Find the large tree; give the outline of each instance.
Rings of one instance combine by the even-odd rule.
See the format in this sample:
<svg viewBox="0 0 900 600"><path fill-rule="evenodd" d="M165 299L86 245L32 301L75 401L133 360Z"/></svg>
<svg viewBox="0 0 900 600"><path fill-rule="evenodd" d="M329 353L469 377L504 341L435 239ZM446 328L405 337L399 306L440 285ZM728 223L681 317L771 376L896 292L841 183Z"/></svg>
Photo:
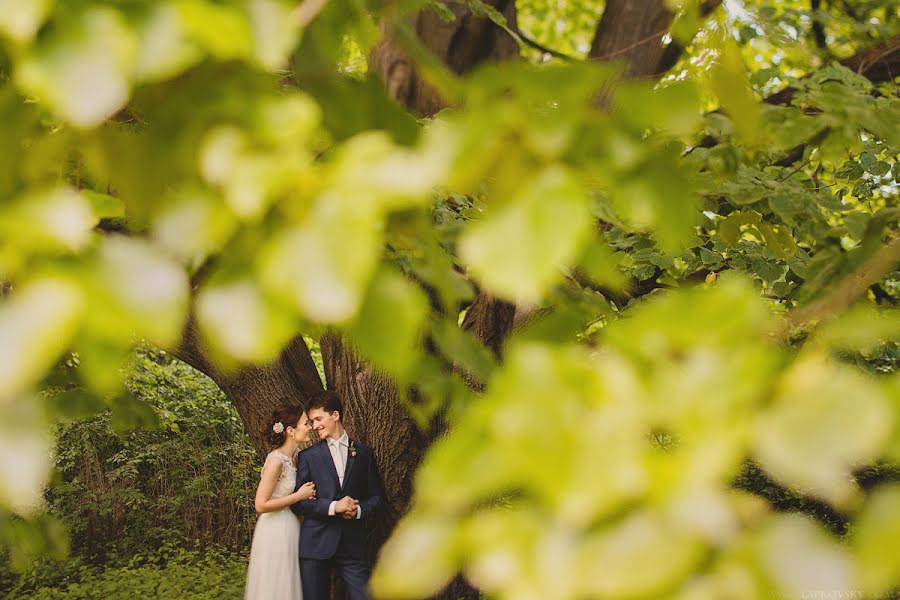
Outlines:
<svg viewBox="0 0 900 600"><path fill-rule="evenodd" d="M377 549L412 506L414 477L430 445L451 430L420 479L411 532L433 533L435 511L462 528L487 500L531 495L516 478L493 487L470 472L466 448L491 468L517 470L516 462L494 464L467 445L467 434L492 439L467 423L530 410L537 442L542 408L553 410L555 394L575 394L548 364L590 381L584 356L567 354L568 344L613 349L600 381L616 379L608 365L659 359L646 388L659 396L693 363L691 329L675 329L678 314L693 328L722 330L703 342L749 361L751 374L726 361L706 383L746 385L760 412L774 393L770 381L795 382L790 356L777 366L761 358L770 348L752 345L758 330L769 331L780 349L797 341L797 329L842 314L860 298L885 307L896 304L896 186L892 175L898 142L897 70L900 52L891 3L749 3L729 14L718 2L612 1L582 5L507 1L378 5L270 0L222 3L203 0L119 5L98 0L69 6L13 1L0 20L4 41L0 109L5 125L0 194L11 199L2 271L13 290L4 309L16 351L0 395L24 398L65 351L76 352L80 384L127 414L115 365L137 338L159 344L211 377L234 403L258 451L273 407L282 397L302 401L325 386L342 394L349 431L374 447L389 499L372 540ZM385 594L431 594L459 570L497 593L518 595L514 576L494 580L465 542L444 540L420 578L397 584L390 569L410 568L398 549L378 580ZM715 280L729 269L743 274L783 317L775 326L754 314L736 288L653 313L641 299ZM733 459L709 471L724 481L748 454L786 484L819 484L780 462L767 437L750 444L744 431L718 448ZM694 437L715 449L715 427L699 428L674 405L670 418L646 418L658 441ZM510 409L531 364L550 382L540 403ZM881 456L890 433L872 448L854 447L821 468L828 474ZM864 346L884 331L861 316L864 342L850 342L835 332L824 344ZM620 588L602 581L592 591L608 595L647 590L624 578ZM589 503L576 527L607 522L603 506ZM321 380L305 338L320 345L326 381ZM454 488L454 476L470 486L443 504L434 497ZM605 328L633 311L638 328ZM629 347L649 331L670 342ZM839 505L853 494L811 491ZM723 306L746 309L729 328ZM708 321L689 316L692 303L709 311ZM4 502L14 508L28 497L10 492ZM725 402L729 415L757 414ZM517 359L504 360L511 335ZM501 441L485 450L507 454ZM527 344L549 347L547 357Z"/></svg>

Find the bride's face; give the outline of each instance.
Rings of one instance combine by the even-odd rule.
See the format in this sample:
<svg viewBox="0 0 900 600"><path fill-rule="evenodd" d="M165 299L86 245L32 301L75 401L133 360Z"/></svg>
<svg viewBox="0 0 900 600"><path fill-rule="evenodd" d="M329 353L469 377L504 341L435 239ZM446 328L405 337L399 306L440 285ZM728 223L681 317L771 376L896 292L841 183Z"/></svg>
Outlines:
<svg viewBox="0 0 900 600"><path fill-rule="evenodd" d="M309 434L311 430L311 423L305 412L300 417L296 426L294 427L291 435L294 440L301 443L309 441Z"/></svg>

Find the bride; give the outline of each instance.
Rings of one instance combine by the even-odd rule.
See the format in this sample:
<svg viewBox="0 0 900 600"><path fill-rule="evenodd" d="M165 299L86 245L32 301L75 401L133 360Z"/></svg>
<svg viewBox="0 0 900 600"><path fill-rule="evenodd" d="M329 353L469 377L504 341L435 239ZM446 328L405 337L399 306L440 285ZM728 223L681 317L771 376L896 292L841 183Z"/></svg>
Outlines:
<svg viewBox="0 0 900 600"><path fill-rule="evenodd" d="M299 449L308 445L311 426L303 408L283 405L274 410L270 424L266 428L265 437L274 448L267 456L255 498L255 508L259 516L252 541L245 594L245 600L300 600L302 596L298 552L300 522L288 507L301 500L315 498L315 486L311 482L303 485L295 493L296 471L296 456Z"/></svg>

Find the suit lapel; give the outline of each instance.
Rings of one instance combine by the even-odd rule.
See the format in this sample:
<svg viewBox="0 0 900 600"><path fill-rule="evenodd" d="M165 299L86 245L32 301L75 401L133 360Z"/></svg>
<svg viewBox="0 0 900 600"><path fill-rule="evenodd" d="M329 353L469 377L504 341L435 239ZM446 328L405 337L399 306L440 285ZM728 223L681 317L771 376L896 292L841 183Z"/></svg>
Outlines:
<svg viewBox="0 0 900 600"><path fill-rule="evenodd" d="M326 464L326 469L333 477L335 489L341 490L340 480L329 448L327 440L321 443L322 452L322 459Z"/></svg>
<svg viewBox="0 0 900 600"><path fill-rule="evenodd" d="M353 452L348 448L347 453L348 451L347 460L343 481L343 486L341 486L342 491L347 485L350 477L350 475L353 467L356 461L356 457L355 457ZM348 438L348 444L353 448L353 441Z"/></svg>

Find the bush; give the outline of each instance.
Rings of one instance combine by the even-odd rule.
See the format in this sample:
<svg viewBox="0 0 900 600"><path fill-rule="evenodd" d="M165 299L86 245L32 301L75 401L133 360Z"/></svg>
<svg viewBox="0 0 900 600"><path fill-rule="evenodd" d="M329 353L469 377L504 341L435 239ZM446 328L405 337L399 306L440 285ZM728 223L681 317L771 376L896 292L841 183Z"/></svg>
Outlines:
<svg viewBox="0 0 900 600"><path fill-rule="evenodd" d="M61 421L55 429L55 477L45 494L47 513L29 524L13 516L1 521L10 536L21 528L20 542L13 545L19 555L0 553L0 590L11 590L13 598L113 598L143 593L153 597L206 598L240 596L255 517L253 499L261 465L233 405L210 379L164 352L144 347L135 353L124 373L128 390L144 408L138 429L133 407L125 411L117 404L90 418ZM64 526L70 540L70 555L63 563L64 543L55 560L46 558L19 572L30 557L51 555L49 548L66 537L59 524ZM70 402L74 390L57 390L46 398L49 403ZM26 541L40 545L28 553Z"/></svg>
<svg viewBox="0 0 900 600"><path fill-rule="evenodd" d="M237 598L242 596L247 563L245 555L232 552L220 547L213 547L202 552L188 550L169 545L155 553L135 555L130 560L103 565L93 565L77 559L64 564L47 561L35 564L33 568L22 576L6 597L10 600L16 599L45 600L86 600L142 597L149 598L180 598L200 600L206 599Z"/></svg>
<svg viewBox="0 0 900 600"><path fill-rule="evenodd" d="M99 560L107 553L126 555L145 553L168 543L180 543L187 546L219 544L235 550L248 545L255 519L252 500L258 477L259 462L233 406L211 380L164 352L144 348L136 353L126 375L126 385L137 400L152 408L156 427L117 433L117 413L108 411L90 419L76 421L60 427L56 447L57 479L45 494L52 513L64 522L71 535L74 551Z"/></svg>

